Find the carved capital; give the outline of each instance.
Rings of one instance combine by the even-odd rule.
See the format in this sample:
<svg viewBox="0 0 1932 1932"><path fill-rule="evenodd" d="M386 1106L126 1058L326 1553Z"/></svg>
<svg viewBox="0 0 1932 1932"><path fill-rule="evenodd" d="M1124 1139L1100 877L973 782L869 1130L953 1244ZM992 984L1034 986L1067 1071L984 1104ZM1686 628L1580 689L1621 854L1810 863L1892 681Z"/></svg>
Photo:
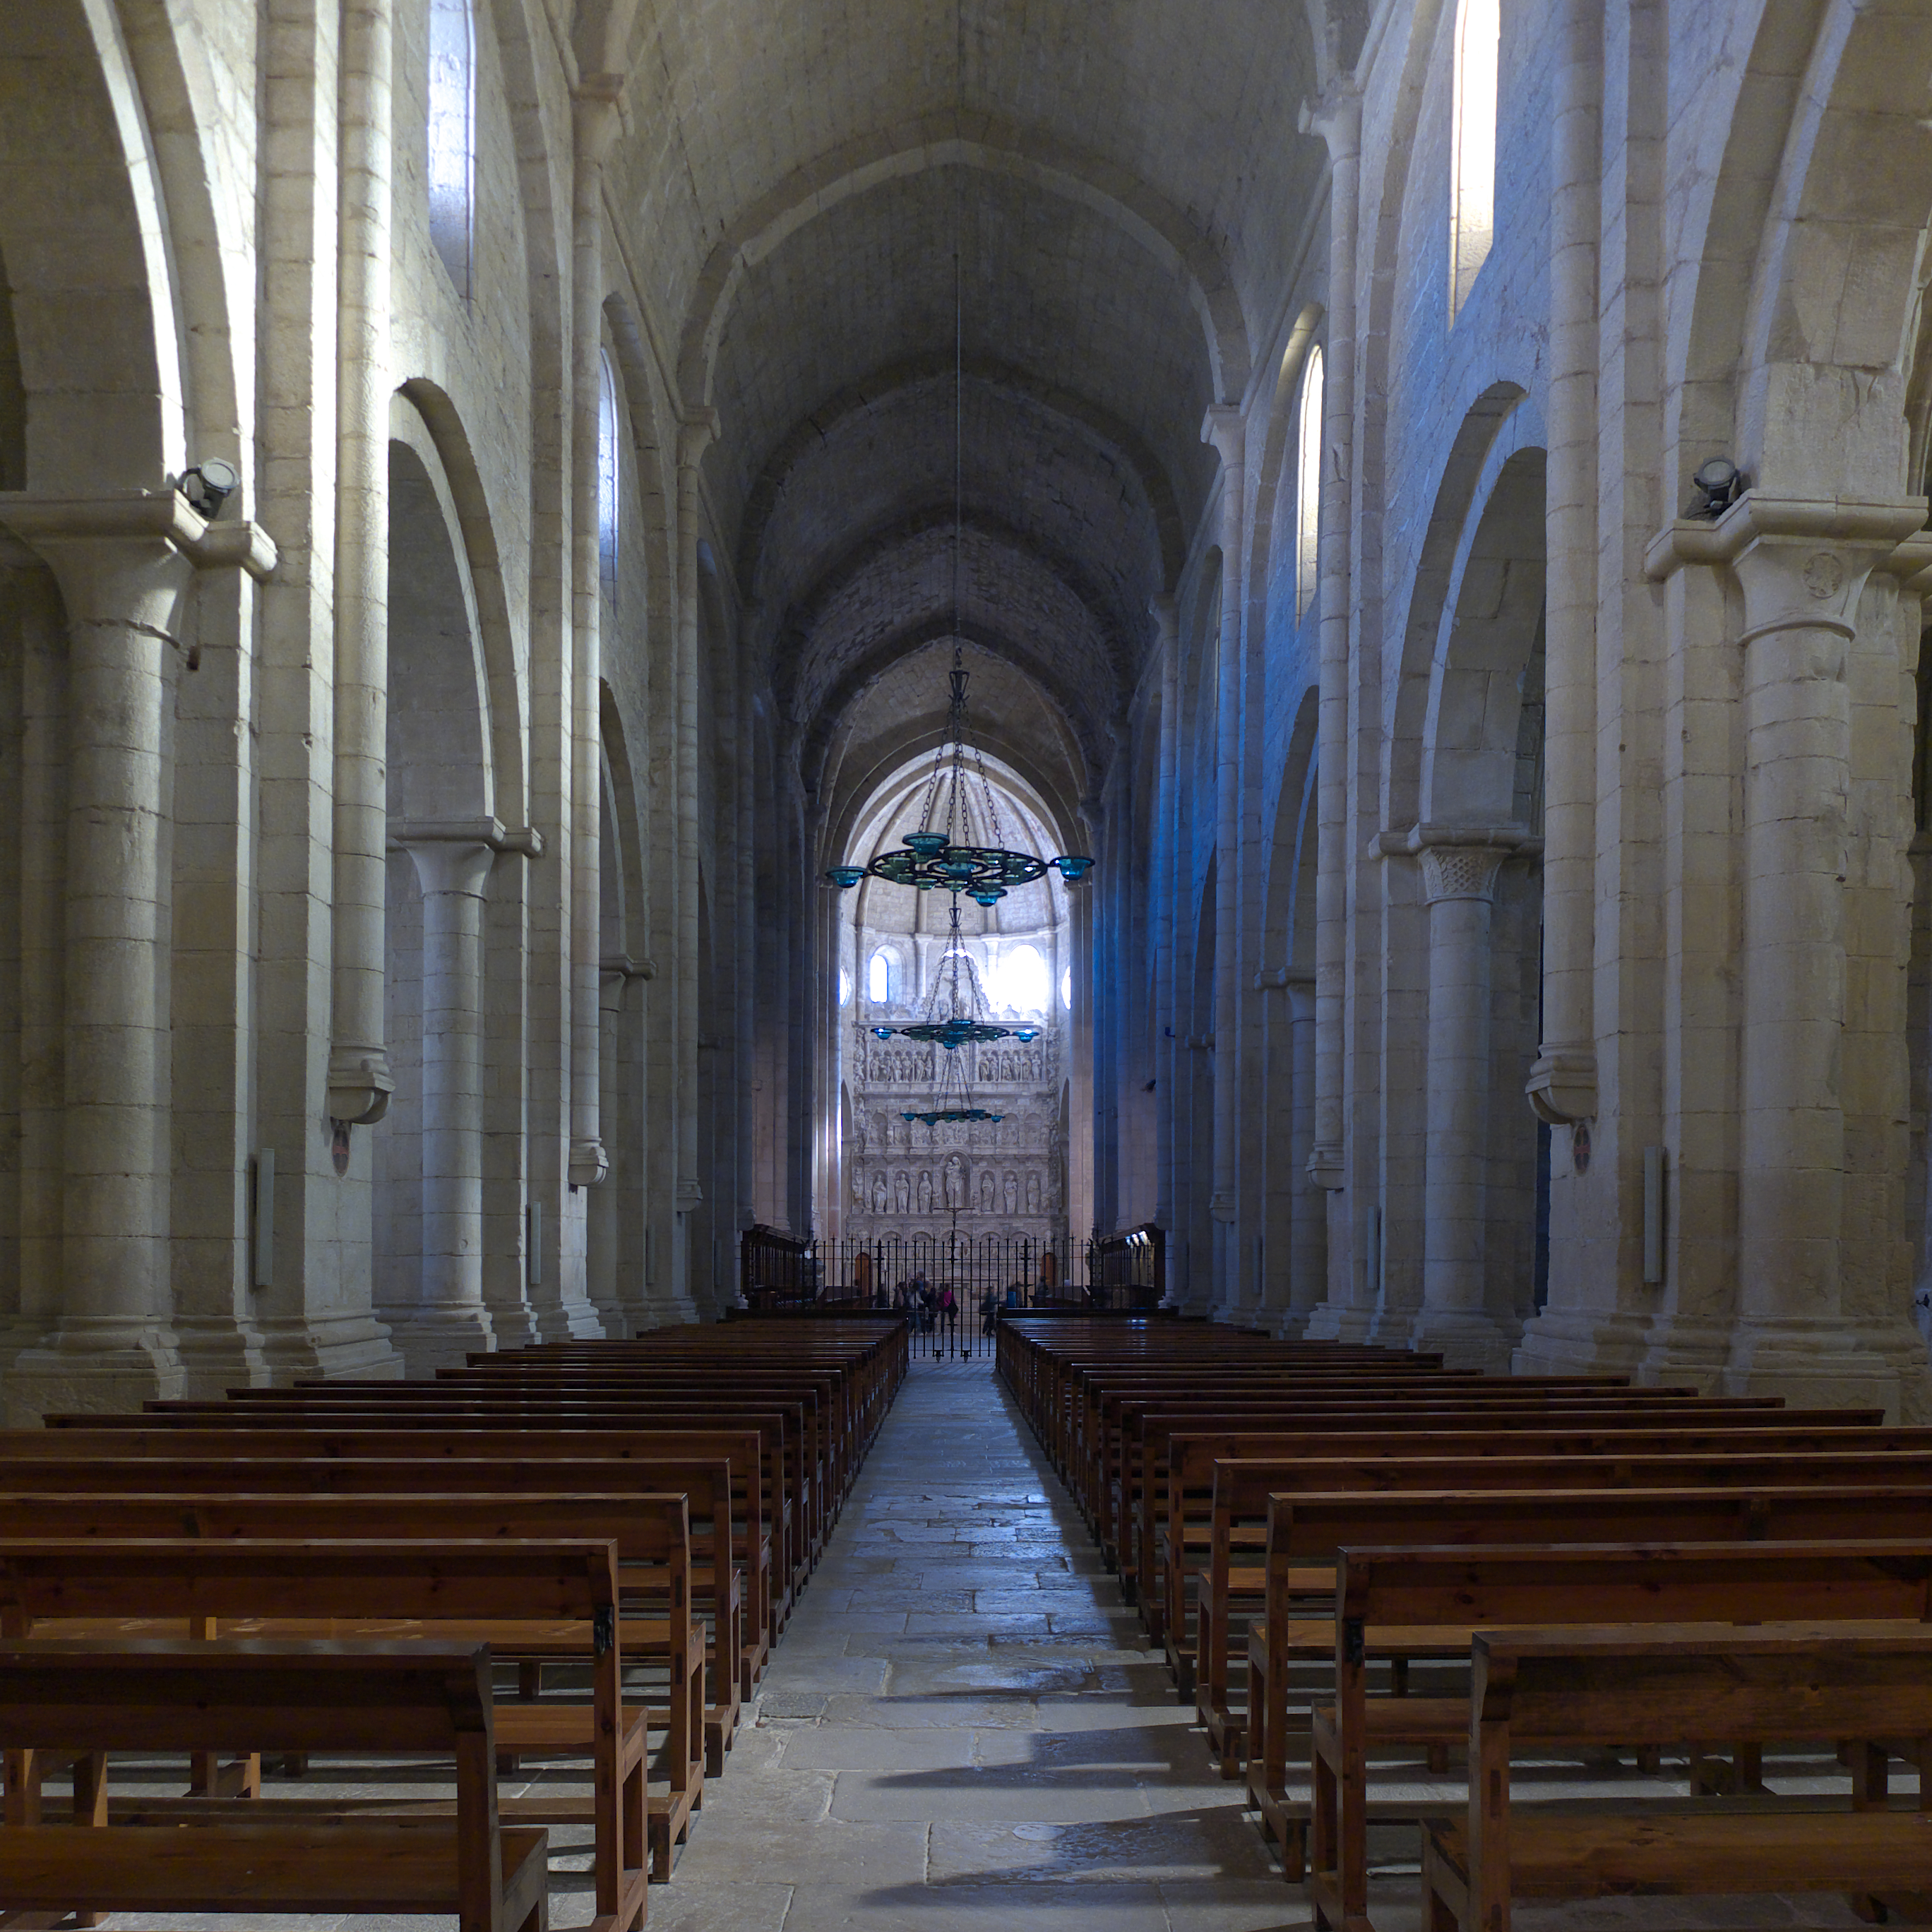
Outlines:
<svg viewBox="0 0 1932 1932"><path fill-rule="evenodd" d="M1343 1149L1339 1143L1318 1143L1312 1150L1305 1170L1316 1186L1330 1191L1339 1191L1344 1185Z"/></svg>

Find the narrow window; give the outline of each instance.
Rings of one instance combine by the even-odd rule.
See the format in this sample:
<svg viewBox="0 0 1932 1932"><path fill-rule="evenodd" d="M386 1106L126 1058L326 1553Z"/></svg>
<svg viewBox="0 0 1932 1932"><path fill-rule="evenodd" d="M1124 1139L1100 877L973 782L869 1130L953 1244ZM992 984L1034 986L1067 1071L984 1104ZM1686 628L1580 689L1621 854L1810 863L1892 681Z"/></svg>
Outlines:
<svg viewBox="0 0 1932 1932"><path fill-rule="evenodd" d="M842 1007L850 1005L853 989L852 977L848 970L841 967L838 975L838 1003Z"/></svg>
<svg viewBox="0 0 1932 1932"><path fill-rule="evenodd" d="M1456 29L1454 70L1454 107L1450 311L1452 322L1465 302L1490 248L1493 232L1501 0L1460 0Z"/></svg>
<svg viewBox="0 0 1932 1932"><path fill-rule="evenodd" d="M475 138L475 36L470 0L430 0L427 134L427 181L431 238L459 294L466 299L471 292Z"/></svg>
<svg viewBox="0 0 1932 1932"><path fill-rule="evenodd" d="M1317 582L1322 458L1324 374L1322 350L1317 344L1310 348L1302 384L1297 466L1298 618L1305 613L1314 598Z"/></svg>
<svg viewBox="0 0 1932 1932"><path fill-rule="evenodd" d="M1061 1001L1063 1006L1070 1010L1072 994L1071 968L1063 969L1060 982Z"/></svg>
<svg viewBox="0 0 1932 1932"><path fill-rule="evenodd" d="M600 351L598 435L598 509L600 586L607 599L615 606L618 578L620 487L617 405L614 378L608 356Z"/></svg>
<svg viewBox="0 0 1932 1932"><path fill-rule="evenodd" d="M883 949L874 952L869 962L868 976L868 993L870 999L874 1004L885 1004L890 998L891 958Z"/></svg>
<svg viewBox="0 0 1932 1932"><path fill-rule="evenodd" d="M1000 964L1000 1004L1009 1010L1023 1013L1043 1012L1047 1005L1048 982L1046 964L1039 950L1029 944L1021 944L1006 954Z"/></svg>

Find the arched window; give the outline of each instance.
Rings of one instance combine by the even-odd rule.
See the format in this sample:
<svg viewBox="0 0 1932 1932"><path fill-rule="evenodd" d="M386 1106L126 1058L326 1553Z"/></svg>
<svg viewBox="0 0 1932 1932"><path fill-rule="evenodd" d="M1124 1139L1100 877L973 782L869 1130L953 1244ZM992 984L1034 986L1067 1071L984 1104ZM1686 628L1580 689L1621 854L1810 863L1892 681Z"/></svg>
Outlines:
<svg viewBox="0 0 1932 1932"><path fill-rule="evenodd" d="M1460 0L1455 29L1451 202L1450 314L1452 322L1464 302L1490 249L1493 233L1499 51L1499 0Z"/></svg>
<svg viewBox="0 0 1932 1932"><path fill-rule="evenodd" d="M1000 964L999 1004L1009 1010L1022 1012L1043 1012L1048 1003L1048 981L1046 962L1038 950L1030 944L1021 944L1004 955Z"/></svg>
<svg viewBox="0 0 1932 1932"><path fill-rule="evenodd" d="M1070 1010L1072 1002L1072 987L1071 971L1070 968L1063 970L1060 982L1060 994L1063 1006Z"/></svg>
<svg viewBox="0 0 1932 1932"><path fill-rule="evenodd" d="M599 580L602 592L614 606L618 578L620 488L618 416L615 381L608 356L600 351L598 430L598 509Z"/></svg>
<svg viewBox="0 0 1932 1932"><path fill-rule="evenodd" d="M892 990L892 957L885 950L880 949L872 955L868 969L868 996L874 1004L884 1004L889 1000Z"/></svg>
<svg viewBox="0 0 1932 1932"><path fill-rule="evenodd" d="M1317 584L1324 384L1324 357L1320 346L1310 347L1301 387L1297 466L1297 548L1298 619L1313 602Z"/></svg>
<svg viewBox="0 0 1932 1932"><path fill-rule="evenodd" d="M475 152L475 37L471 0L430 0L426 172L431 238L460 296L470 295Z"/></svg>
<svg viewBox="0 0 1932 1932"><path fill-rule="evenodd" d="M838 1004L842 1007L849 1005L852 998L853 986L852 977L849 970L842 966L838 974Z"/></svg>

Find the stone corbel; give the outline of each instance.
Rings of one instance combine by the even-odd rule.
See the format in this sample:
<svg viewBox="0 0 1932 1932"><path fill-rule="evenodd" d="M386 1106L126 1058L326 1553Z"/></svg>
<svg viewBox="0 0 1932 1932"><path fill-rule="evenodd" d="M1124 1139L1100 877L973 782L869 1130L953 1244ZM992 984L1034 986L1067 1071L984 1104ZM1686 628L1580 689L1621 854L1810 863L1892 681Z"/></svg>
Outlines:
<svg viewBox="0 0 1932 1932"><path fill-rule="evenodd" d="M260 580L267 580L276 567L279 555L272 538L259 524L244 519L212 523L197 512L176 489L94 497L41 497L27 492L0 492L0 524L39 554L45 544L80 540L162 540L200 571L238 568Z"/></svg>
<svg viewBox="0 0 1932 1932"><path fill-rule="evenodd" d="M541 857L544 847L541 834L533 827L506 828L493 814L472 818L396 821L391 824L386 838L388 850L406 850L411 845L436 843L471 843L486 845L496 853L510 853L532 859Z"/></svg>

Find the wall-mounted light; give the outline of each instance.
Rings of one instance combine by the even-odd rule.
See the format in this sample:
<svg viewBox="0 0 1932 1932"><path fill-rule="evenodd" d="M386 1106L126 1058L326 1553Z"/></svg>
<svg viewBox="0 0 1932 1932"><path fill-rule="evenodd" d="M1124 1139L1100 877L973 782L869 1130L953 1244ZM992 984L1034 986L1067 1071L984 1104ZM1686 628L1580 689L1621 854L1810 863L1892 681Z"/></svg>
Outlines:
<svg viewBox="0 0 1932 1932"><path fill-rule="evenodd" d="M1692 481L1700 496L1686 512L1690 517L1714 520L1720 517L1744 490L1746 481L1736 465L1726 458L1717 457L1706 460L1694 473Z"/></svg>
<svg viewBox="0 0 1932 1932"><path fill-rule="evenodd" d="M184 472L176 487L198 514L210 521L218 516L224 502L240 486L238 471L225 461L212 459Z"/></svg>

